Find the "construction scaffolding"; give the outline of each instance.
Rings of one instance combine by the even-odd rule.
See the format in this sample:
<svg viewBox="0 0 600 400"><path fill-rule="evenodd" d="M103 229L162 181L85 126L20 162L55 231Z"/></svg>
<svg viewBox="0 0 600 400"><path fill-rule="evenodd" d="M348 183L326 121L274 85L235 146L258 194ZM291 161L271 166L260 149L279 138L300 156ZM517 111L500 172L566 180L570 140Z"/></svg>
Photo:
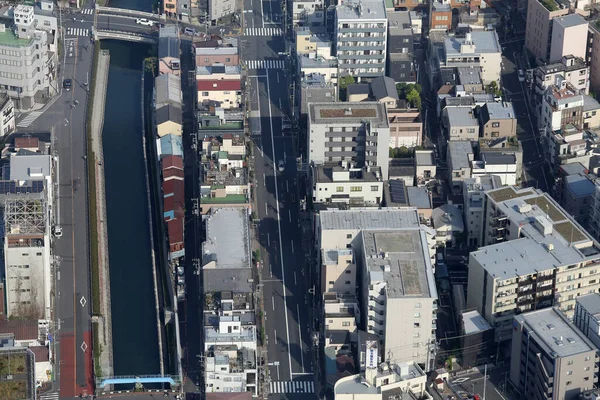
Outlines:
<svg viewBox="0 0 600 400"><path fill-rule="evenodd" d="M5 232L6 236L15 235L44 235L46 231L46 227L47 203L45 199L37 195L31 196L27 195L6 198L4 202L4 210Z"/></svg>

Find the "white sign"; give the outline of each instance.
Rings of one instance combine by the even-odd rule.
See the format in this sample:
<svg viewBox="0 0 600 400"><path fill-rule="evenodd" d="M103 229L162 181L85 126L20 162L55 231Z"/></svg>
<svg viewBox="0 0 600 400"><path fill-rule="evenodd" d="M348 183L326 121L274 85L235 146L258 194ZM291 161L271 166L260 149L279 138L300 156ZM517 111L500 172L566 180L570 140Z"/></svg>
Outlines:
<svg viewBox="0 0 600 400"><path fill-rule="evenodd" d="M370 347L367 351L366 369L367 368L376 368L377 366L377 360L378 356L376 347Z"/></svg>

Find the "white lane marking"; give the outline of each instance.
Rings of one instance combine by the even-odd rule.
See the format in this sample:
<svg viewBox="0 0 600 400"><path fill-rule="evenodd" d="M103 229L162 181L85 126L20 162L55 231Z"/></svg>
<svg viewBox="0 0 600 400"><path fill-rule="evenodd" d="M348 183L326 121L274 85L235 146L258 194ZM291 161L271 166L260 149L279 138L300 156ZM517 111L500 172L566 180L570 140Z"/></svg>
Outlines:
<svg viewBox="0 0 600 400"><path fill-rule="evenodd" d="M277 173L275 163L273 163L273 169L275 180L275 188L276 204L279 241L280 245L280 256L282 276L284 308L286 328L287 343L290 344L289 335L289 327L287 305L287 291L285 279L285 273L282 242L281 231L281 227L279 215L279 203L278 194ZM272 150L272 159L276 160L273 125L271 100L269 100L268 103ZM292 373L291 352L291 346L287 345L288 353L288 360L290 375ZM270 93L270 85L268 76L266 80L267 84L267 99L271 98Z"/></svg>
<svg viewBox="0 0 600 400"><path fill-rule="evenodd" d="M288 210L289 214L289 221L291 224L292 220L291 215L291 210Z"/></svg>
<svg viewBox="0 0 600 400"><path fill-rule="evenodd" d="M266 189L266 176L267 175L263 174L263 183Z"/></svg>
<svg viewBox="0 0 600 400"><path fill-rule="evenodd" d="M294 252L294 243L295 242L291 241L291 250L293 254Z"/></svg>
<svg viewBox="0 0 600 400"><path fill-rule="evenodd" d="M274 297L272 297L272 304L273 312L275 310Z"/></svg>
<svg viewBox="0 0 600 400"><path fill-rule="evenodd" d="M299 310L299 306L297 303L297 315L298 323L299 343L300 348L301 352L301 356L302 372L305 372L304 361L303 344L302 340L301 327L300 314Z"/></svg>
<svg viewBox="0 0 600 400"><path fill-rule="evenodd" d="M268 215L268 205L266 201L265 204L265 215Z"/></svg>
<svg viewBox="0 0 600 400"><path fill-rule="evenodd" d="M276 346L277 344L277 333L275 329L274 331L274 339Z"/></svg>
<svg viewBox="0 0 600 400"><path fill-rule="evenodd" d="M280 111L282 109L282 105L281 98L279 98L279 105Z"/></svg>
<svg viewBox="0 0 600 400"><path fill-rule="evenodd" d="M286 180L286 189L289 194L289 181Z"/></svg>
<svg viewBox="0 0 600 400"><path fill-rule="evenodd" d="M277 78L277 83L280 83L279 74L279 73L276 74Z"/></svg>
<svg viewBox="0 0 600 400"><path fill-rule="evenodd" d="M297 285L297 278L295 270L294 273L294 284Z"/></svg>

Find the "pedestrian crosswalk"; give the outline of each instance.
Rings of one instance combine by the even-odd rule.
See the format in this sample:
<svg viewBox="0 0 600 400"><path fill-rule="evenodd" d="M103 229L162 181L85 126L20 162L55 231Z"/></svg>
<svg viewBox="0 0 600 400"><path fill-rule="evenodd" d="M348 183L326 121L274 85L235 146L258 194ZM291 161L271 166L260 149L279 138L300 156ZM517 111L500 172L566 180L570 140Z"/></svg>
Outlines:
<svg viewBox="0 0 600 400"><path fill-rule="evenodd" d="M59 398L59 393L57 392L53 392L51 393L47 393L41 394L38 398L41 400L58 400Z"/></svg>
<svg viewBox="0 0 600 400"><path fill-rule="evenodd" d="M283 34L282 30L279 28L246 28L245 31L244 35L247 36L282 36Z"/></svg>
<svg viewBox="0 0 600 400"><path fill-rule="evenodd" d="M270 393L314 393L314 382L310 381L275 381L269 383L269 387Z"/></svg>
<svg viewBox="0 0 600 400"><path fill-rule="evenodd" d="M82 9L81 12L82 14L89 15L93 14L94 10L95 9Z"/></svg>
<svg viewBox="0 0 600 400"><path fill-rule="evenodd" d="M17 124L17 127L25 128L32 124L42 113L41 111L32 111L22 120Z"/></svg>
<svg viewBox="0 0 600 400"><path fill-rule="evenodd" d="M247 68L251 70L262 69L283 69L285 66L285 62L282 60L270 60L253 60L245 61Z"/></svg>
<svg viewBox="0 0 600 400"><path fill-rule="evenodd" d="M89 29L81 28L67 28L67 36L89 36Z"/></svg>

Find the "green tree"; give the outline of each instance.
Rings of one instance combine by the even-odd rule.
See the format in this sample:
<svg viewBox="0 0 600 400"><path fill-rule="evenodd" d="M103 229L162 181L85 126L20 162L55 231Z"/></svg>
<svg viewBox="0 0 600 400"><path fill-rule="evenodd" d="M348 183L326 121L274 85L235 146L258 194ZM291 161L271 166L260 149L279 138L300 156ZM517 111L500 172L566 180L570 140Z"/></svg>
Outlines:
<svg viewBox="0 0 600 400"><path fill-rule="evenodd" d="M157 72L157 65L158 61L157 57L148 57L144 59L144 67L146 72L150 72L155 76Z"/></svg>
<svg viewBox="0 0 600 400"><path fill-rule="evenodd" d="M347 75L348 76L343 76L339 78L338 83L339 88L343 90L346 90L348 86L348 85L356 83L355 82L355 80L353 76Z"/></svg>
<svg viewBox="0 0 600 400"><path fill-rule="evenodd" d="M420 110L422 106L421 97L419 93L415 88L411 88L407 93L406 96L406 100L414 107Z"/></svg>

